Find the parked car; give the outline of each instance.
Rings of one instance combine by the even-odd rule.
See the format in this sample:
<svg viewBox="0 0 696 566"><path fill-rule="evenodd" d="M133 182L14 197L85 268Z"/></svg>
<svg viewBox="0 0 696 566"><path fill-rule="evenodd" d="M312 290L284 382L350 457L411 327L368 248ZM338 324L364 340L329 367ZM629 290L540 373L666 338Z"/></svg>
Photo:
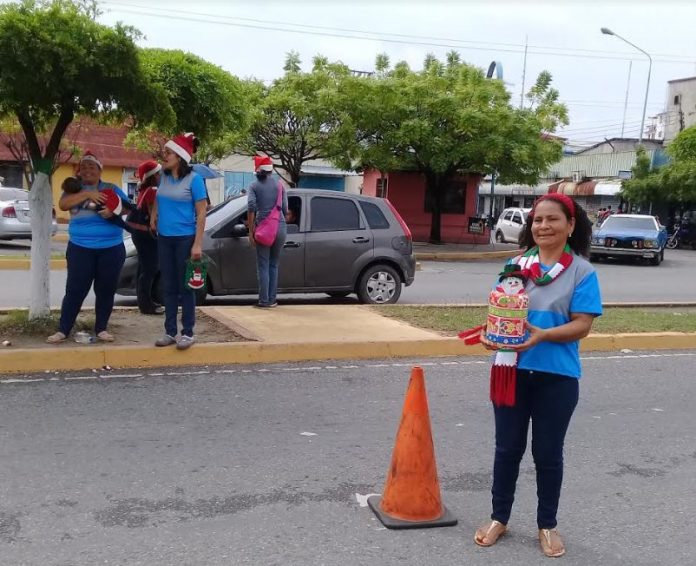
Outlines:
<svg viewBox="0 0 696 566"><path fill-rule="evenodd" d="M667 229L658 222L654 216L634 214L616 214L607 218L593 234L591 244L591 259L595 260L605 257L631 257L648 259L654 265L659 265L664 258L664 251L668 238Z"/></svg>
<svg viewBox="0 0 696 566"><path fill-rule="evenodd" d="M506 208L501 214L495 226L494 232L496 242L503 243L509 242L518 243L527 220L527 217L532 208Z"/></svg>
<svg viewBox="0 0 696 566"><path fill-rule="evenodd" d="M415 274L415 261L410 230L390 203L385 199L322 190L292 189L288 191L289 208L294 214L294 222L288 224L288 233L279 268L279 293L326 293L334 297L343 297L355 292L362 303L388 304L398 302L403 285L412 285ZM211 259L208 267L207 294L214 296L252 294L258 293L255 250L250 247L246 224L247 195L238 195L210 210L207 215L202 251ZM121 273L117 292L122 295L135 296L137 265L137 253L130 239L126 238L127 258ZM196 303L202 304L207 296L199 292ZM155 295L159 296L159 275L155 283Z"/></svg>
<svg viewBox="0 0 696 566"><path fill-rule="evenodd" d="M0 186L0 240L19 239L31 239L31 214L28 197L28 191L18 188ZM56 235L58 228L54 209L52 222L51 235Z"/></svg>

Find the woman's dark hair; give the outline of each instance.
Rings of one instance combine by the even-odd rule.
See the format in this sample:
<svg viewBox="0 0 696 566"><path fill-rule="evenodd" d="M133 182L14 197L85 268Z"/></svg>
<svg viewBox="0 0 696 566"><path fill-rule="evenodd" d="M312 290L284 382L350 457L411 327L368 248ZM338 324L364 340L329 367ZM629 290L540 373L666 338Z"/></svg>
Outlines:
<svg viewBox="0 0 696 566"><path fill-rule="evenodd" d="M180 180L193 171L192 166L184 160L184 159L177 155L179 162L177 168L177 175ZM193 137L192 143L193 147L193 153L195 154L200 144L200 143L197 137Z"/></svg>
<svg viewBox="0 0 696 566"><path fill-rule="evenodd" d="M158 180L160 176L160 173L155 173L157 174L152 175L143 181L140 186L140 189L145 189L149 187L153 187L158 185Z"/></svg>
<svg viewBox="0 0 696 566"><path fill-rule="evenodd" d="M592 222L588 217L586 211L572 198L575 208L575 227L568 241L568 245L577 255L589 257L591 239L592 235ZM533 208L528 217L520 239L520 245L528 250L536 245L532 234L533 212ZM558 204L569 221L572 219L571 212L563 202L553 199Z"/></svg>
<svg viewBox="0 0 696 566"><path fill-rule="evenodd" d="M260 170L255 173L256 177L259 181L264 181L270 174L270 172Z"/></svg>

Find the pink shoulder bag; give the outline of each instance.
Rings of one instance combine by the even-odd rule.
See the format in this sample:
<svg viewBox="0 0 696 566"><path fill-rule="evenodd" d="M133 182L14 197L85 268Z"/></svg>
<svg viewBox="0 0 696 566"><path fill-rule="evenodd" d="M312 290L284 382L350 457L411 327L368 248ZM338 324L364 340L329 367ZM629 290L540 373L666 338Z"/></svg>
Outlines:
<svg viewBox="0 0 696 566"><path fill-rule="evenodd" d="M278 180L278 190L276 204L267 217L264 218L257 226L254 232L254 239L256 243L263 246L270 247L274 242L277 235L280 219L282 204L283 187L281 182Z"/></svg>

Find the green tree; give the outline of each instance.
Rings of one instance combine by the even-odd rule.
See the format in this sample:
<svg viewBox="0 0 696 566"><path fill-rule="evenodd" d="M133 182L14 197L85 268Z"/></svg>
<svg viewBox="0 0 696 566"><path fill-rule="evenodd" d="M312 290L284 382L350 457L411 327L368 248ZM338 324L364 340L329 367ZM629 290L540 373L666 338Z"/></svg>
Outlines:
<svg viewBox="0 0 696 566"><path fill-rule="evenodd" d="M244 85L240 80L221 68L195 55L178 50L152 49L142 49L139 54L143 70L149 81L165 93L166 102L150 122L138 123L129 137L128 143L160 155L164 144L170 136L180 132L194 132L201 143L195 159L208 164L229 155L239 144L241 136L247 126L246 97Z"/></svg>
<svg viewBox="0 0 696 566"><path fill-rule="evenodd" d="M139 36L134 29L119 24L112 28L95 23L94 3L65 0L43 1L27 1L0 5L0 116L16 118L26 143L34 178L29 195L32 217L31 284L30 317L35 318L49 314L49 266L52 199L50 176L66 130L76 115L118 117L135 116L151 121L161 93L150 88L143 75L134 40Z"/></svg>
<svg viewBox="0 0 696 566"><path fill-rule="evenodd" d="M350 164L345 158L350 152L349 148L354 142L354 129L350 118L340 103L343 86L349 83L352 78L349 69L341 63L330 63L322 56L314 57L314 66L311 72L301 72L292 52L288 56L285 75L267 86L257 82L249 86L252 91L249 104L251 111L249 134L244 145L249 154L264 153L279 163L284 171L283 176L291 186L298 186L303 164L311 160L321 159Z"/></svg>
<svg viewBox="0 0 696 566"><path fill-rule="evenodd" d="M405 62L397 64L392 71L362 82L351 115L357 129L355 158L365 167L375 167L380 170L400 169L423 173L426 184L426 198L432 214L430 241L441 242L441 214L446 195L456 176L465 173L487 174L496 171L502 182L535 183L548 165L559 159L562 151L560 144L543 136L543 132L552 132L560 123L567 123L567 110L558 101L558 94L551 86L550 74L542 74L530 92L531 108L517 109L510 104L510 97L501 81L486 79L481 69L460 62L456 54L450 53L445 65L431 55L427 56L422 71L412 71Z"/></svg>
<svg viewBox="0 0 696 566"><path fill-rule="evenodd" d="M665 203L671 205L689 205L696 202L696 125L681 131L677 136L667 147L667 152L672 159L670 163L658 169L651 170L649 158L644 150L639 149L636 165L633 169L632 179L623 182L621 194L623 199L640 204L652 204Z"/></svg>

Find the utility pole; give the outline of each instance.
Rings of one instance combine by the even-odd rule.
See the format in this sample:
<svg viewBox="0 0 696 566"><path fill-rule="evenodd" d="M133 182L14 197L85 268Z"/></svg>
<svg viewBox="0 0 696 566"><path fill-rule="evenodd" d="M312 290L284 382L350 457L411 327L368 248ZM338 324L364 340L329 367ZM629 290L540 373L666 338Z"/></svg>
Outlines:
<svg viewBox="0 0 696 566"><path fill-rule="evenodd" d="M629 96L630 82L631 78L632 64L632 59L629 62L629 67L625 99L622 124L621 135L622 139L624 136L625 123L626 121L627 107Z"/></svg>
<svg viewBox="0 0 696 566"><path fill-rule="evenodd" d="M525 37L525 46L523 64L522 81L522 85L520 97L520 109L522 109L524 105L525 84L526 76L527 57L528 49L528 34Z"/></svg>

